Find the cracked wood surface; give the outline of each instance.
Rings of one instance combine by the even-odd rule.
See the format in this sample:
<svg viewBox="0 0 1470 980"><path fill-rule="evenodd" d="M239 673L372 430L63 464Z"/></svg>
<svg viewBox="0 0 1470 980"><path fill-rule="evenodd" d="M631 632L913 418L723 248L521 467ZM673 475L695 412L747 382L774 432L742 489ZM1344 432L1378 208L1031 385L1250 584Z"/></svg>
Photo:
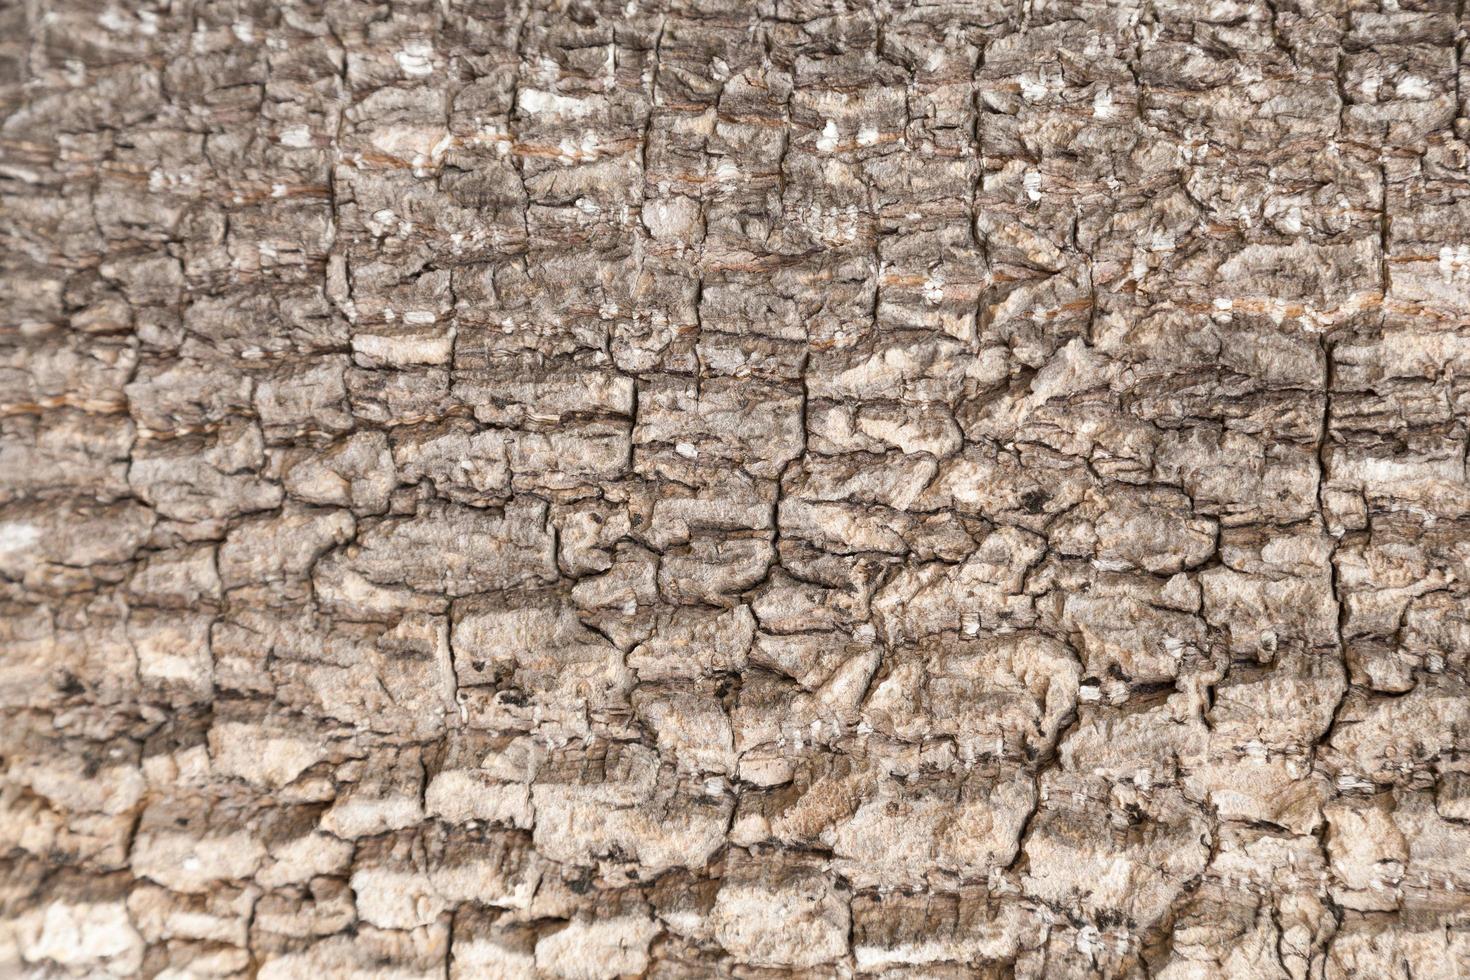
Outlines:
<svg viewBox="0 0 1470 980"><path fill-rule="evenodd" d="M1452 978L1470 975L1470 484L1470 200L1464 7L1450 0L1153 0L401 2L13 0L0 7L0 973L31 977L854 977Z"/></svg>

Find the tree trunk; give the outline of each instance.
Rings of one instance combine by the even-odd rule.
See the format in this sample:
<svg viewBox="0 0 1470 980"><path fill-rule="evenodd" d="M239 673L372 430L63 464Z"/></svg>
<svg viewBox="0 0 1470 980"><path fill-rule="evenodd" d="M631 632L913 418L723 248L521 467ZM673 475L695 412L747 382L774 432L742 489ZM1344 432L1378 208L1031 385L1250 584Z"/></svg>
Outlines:
<svg viewBox="0 0 1470 980"><path fill-rule="evenodd" d="M1470 975L1470 483L1470 225L1464 11L1450 0L1177 2L801 0L360 2L14 0L0 12L0 757L0 974L25 976L418 977L1445 977Z"/></svg>

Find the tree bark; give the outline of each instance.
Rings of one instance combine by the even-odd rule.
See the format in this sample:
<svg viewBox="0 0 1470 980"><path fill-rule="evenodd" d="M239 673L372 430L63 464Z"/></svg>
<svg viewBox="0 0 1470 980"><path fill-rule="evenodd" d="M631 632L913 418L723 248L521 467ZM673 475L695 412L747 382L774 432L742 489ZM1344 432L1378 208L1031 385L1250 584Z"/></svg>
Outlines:
<svg viewBox="0 0 1470 980"><path fill-rule="evenodd" d="M1470 483L1470 193L1464 7L1448 0L781 2L261 2L25 0L0 8L0 853L0 974L25 976L420 977L1446 977L1470 975Z"/></svg>

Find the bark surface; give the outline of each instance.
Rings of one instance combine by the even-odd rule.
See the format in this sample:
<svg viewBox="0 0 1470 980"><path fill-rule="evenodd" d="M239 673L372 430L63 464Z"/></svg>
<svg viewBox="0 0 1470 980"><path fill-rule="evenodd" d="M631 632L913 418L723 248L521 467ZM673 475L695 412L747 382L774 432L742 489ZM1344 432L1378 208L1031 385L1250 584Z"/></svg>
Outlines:
<svg viewBox="0 0 1470 980"><path fill-rule="evenodd" d="M36 977L853 977L1449 978L1470 975L1470 559L1470 209L1464 7L1453 0L1169 0L357 2L10 0L0 18L0 975Z"/></svg>

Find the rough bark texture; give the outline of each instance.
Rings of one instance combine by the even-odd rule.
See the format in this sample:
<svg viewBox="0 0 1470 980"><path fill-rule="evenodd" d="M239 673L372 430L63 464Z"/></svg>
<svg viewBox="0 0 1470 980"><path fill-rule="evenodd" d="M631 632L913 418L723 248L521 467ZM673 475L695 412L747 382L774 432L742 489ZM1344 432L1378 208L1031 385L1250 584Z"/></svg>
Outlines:
<svg viewBox="0 0 1470 980"><path fill-rule="evenodd" d="M0 974L33 976L424 977L1453 977L1470 975L1470 485L1470 189L1466 165L1465 12L1451 0L812 2L143 2L11 0L0 13L0 257L4 277L0 434Z"/></svg>

